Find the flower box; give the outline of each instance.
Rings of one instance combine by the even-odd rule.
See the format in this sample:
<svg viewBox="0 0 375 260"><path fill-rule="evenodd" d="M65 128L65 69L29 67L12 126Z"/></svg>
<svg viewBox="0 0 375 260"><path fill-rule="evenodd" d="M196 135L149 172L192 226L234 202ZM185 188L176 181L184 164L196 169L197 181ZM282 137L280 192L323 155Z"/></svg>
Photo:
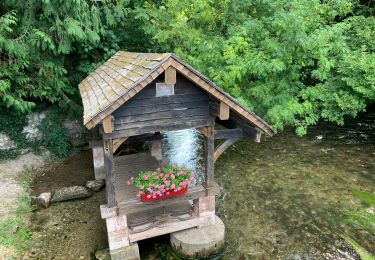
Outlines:
<svg viewBox="0 0 375 260"><path fill-rule="evenodd" d="M178 191L171 190L167 190L166 193L165 193L160 196L156 196L154 199L149 193L145 193L140 196L141 201L144 202L150 202L166 198L183 195L187 193L188 191L188 187L185 187Z"/></svg>
<svg viewBox="0 0 375 260"><path fill-rule="evenodd" d="M158 168L153 171L148 171L140 172L136 178L132 177L127 181L127 185L135 185L138 189L138 196L142 202L149 202L166 198L170 197L179 196L187 193L189 185L194 178L194 173L189 170L189 169L176 166L167 166L162 168Z"/></svg>

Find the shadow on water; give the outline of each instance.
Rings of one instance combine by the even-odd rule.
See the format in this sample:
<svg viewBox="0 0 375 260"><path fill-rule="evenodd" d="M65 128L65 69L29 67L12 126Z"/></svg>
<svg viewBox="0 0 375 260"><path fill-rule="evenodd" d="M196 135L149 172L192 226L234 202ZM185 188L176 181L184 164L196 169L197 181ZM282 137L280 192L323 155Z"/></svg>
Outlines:
<svg viewBox="0 0 375 260"><path fill-rule="evenodd" d="M350 121L343 127L324 124L311 128L308 135L304 137L297 137L291 132L281 133L272 138L264 137L261 143L243 140L236 143L222 155L215 165L215 177L221 188L221 195L217 200L217 213L226 224L226 245L220 253L209 259L359 259L357 254L339 235L347 233L375 254L375 236L348 224L344 220L345 212L361 207L360 201L352 195L352 190L374 192L375 176L375 113L367 113L355 120ZM105 225L98 213L92 213L104 199L104 193L95 197L81 202L79 210L72 210L74 204L58 204L40 213L36 213L34 222L45 219L45 226L42 220L38 230L42 232L60 221L78 221L83 216L87 224L68 224L60 229L68 228L77 232L86 232L85 237L92 239L96 244L87 245L76 241L83 251L91 252L96 249L106 246L106 239L97 239L105 235ZM203 140L198 131L189 130L167 133L163 141L163 155L172 164L180 164L190 168L197 172L201 183L204 166ZM170 246L168 235L139 242L142 259L179 259ZM43 247L50 248L42 256L55 255L57 250L71 252L64 244L64 235L59 232L56 239L45 234ZM71 216L64 220L63 214ZM76 251L70 254L80 256ZM85 171L93 171L90 167Z"/></svg>

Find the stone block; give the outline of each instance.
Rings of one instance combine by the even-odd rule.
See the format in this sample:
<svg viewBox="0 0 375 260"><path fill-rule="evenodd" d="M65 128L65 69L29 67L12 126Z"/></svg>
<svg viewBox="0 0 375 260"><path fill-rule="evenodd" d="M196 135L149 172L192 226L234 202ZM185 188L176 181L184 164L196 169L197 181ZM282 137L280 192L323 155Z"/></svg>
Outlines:
<svg viewBox="0 0 375 260"><path fill-rule="evenodd" d="M32 196L31 199L31 204L33 207L40 208L45 208L49 207L50 203L51 203L51 199L52 195L50 192L45 192L47 193L42 193L37 197Z"/></svg>
<svg viewBox="0 0 375 260"><path fill-rule="evenodd" d="M135 243L131 243L130 245L119 249L113 250L110 251L111 259L114 260L140 260L139 249L138 245L135 241Z"/></svg>
<svg viewBox="0 0 375 260"><path fill-rule="evenodd" d="M91 180L87 181L87 182L85 186L87 186L85 187L95 192L97 192L101 190L104 186L105 185L105 181L103 180Z"/></svg>
<svg viewBox="0 0 375 260"><path fill-rule="evenodd" d="M53 195L52 202L60 202L69 200L78 199L89 197L93 194L90 191L84 187L80 186L72 186L70 187L65 187L55 191L55 193Z"/></svg>

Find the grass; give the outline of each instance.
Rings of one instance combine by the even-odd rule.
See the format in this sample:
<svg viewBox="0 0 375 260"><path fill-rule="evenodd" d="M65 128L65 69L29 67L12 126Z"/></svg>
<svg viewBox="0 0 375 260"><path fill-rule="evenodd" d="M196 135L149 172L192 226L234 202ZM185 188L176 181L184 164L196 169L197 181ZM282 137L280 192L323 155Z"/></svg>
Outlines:
<svg viewBox="0 0 375 260"><path fill-rule="evenodd" d="M0 223L0 245L8 248L12 247L16 250L14 257L20 256L24 252L31 246L32 234L29 227L30 227L29 221L32 211L29 201L29 195L28 191L30 186L31 178L35 172L31 169L26 169L17 175L17 180L22 186L24 190L22 194L17 201L15 210L10 213L9 216Z"/></svg>

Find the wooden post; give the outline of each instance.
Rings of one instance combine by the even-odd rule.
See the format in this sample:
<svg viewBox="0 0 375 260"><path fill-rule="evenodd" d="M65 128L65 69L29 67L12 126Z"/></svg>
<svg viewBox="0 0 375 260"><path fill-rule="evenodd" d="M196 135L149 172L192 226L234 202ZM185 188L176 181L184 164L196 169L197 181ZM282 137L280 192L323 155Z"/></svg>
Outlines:
<svg viewBox="0 0 375 260"><path fill-rule="evenodd" d="M106 171L106 188L107 206L110 207L114 207L116 206L115 193L115 181L113 169L113 141L110 139L104 141L104 160Z"/></svg>
<svg viewBox="0 0 375 260"><path fill-rule="evenodd" d="M104 133L112 133L113 129L112 124L112 116L111 115L107 116L105 119L104 117L103 123L103 127Z"/></svg>
<svg viewBox="0 0 375 260"><path fill-rule="evenodd" d="M100 139L99 134L99 128L100 127L96 126L91 131L92 140L89 143L91 149L92 147L93 161L95 179L98 180L105 180L105 171L104 158L103 143Z"/></svg>
<svg viewBox="0 0 375 260"><path fill-rule="evenodd" d="M206 159L205 180L205 184L206 188L212 186L214 181L214 126L208 126L210 127L206 127L206 131L204 132L208 135L206 135L206 148L205 150L206 154Z"/></svg>
<svg viewBox="0 0 375 260"><path fill-rule="evenodd" d="M229 106L222 102L220 102L219 115L220 120L228 120L229 118L230 110Z"/></svg>
<svg viewBox="0 0 375 260"><path fill-rule="evenodd" d="M106 176L105 162L104 155L103 143L100 141L93 141L89 144L91 144L93 156L93 162L95 179L98 180L105 180Z"/></svg>
<svg viewBox="0 0 375 260"><path fill-rule="evenodd" d="M176 69L174 67L170 66L165 70L165 84L170 85L174 85L176 82Z"/></svg>

